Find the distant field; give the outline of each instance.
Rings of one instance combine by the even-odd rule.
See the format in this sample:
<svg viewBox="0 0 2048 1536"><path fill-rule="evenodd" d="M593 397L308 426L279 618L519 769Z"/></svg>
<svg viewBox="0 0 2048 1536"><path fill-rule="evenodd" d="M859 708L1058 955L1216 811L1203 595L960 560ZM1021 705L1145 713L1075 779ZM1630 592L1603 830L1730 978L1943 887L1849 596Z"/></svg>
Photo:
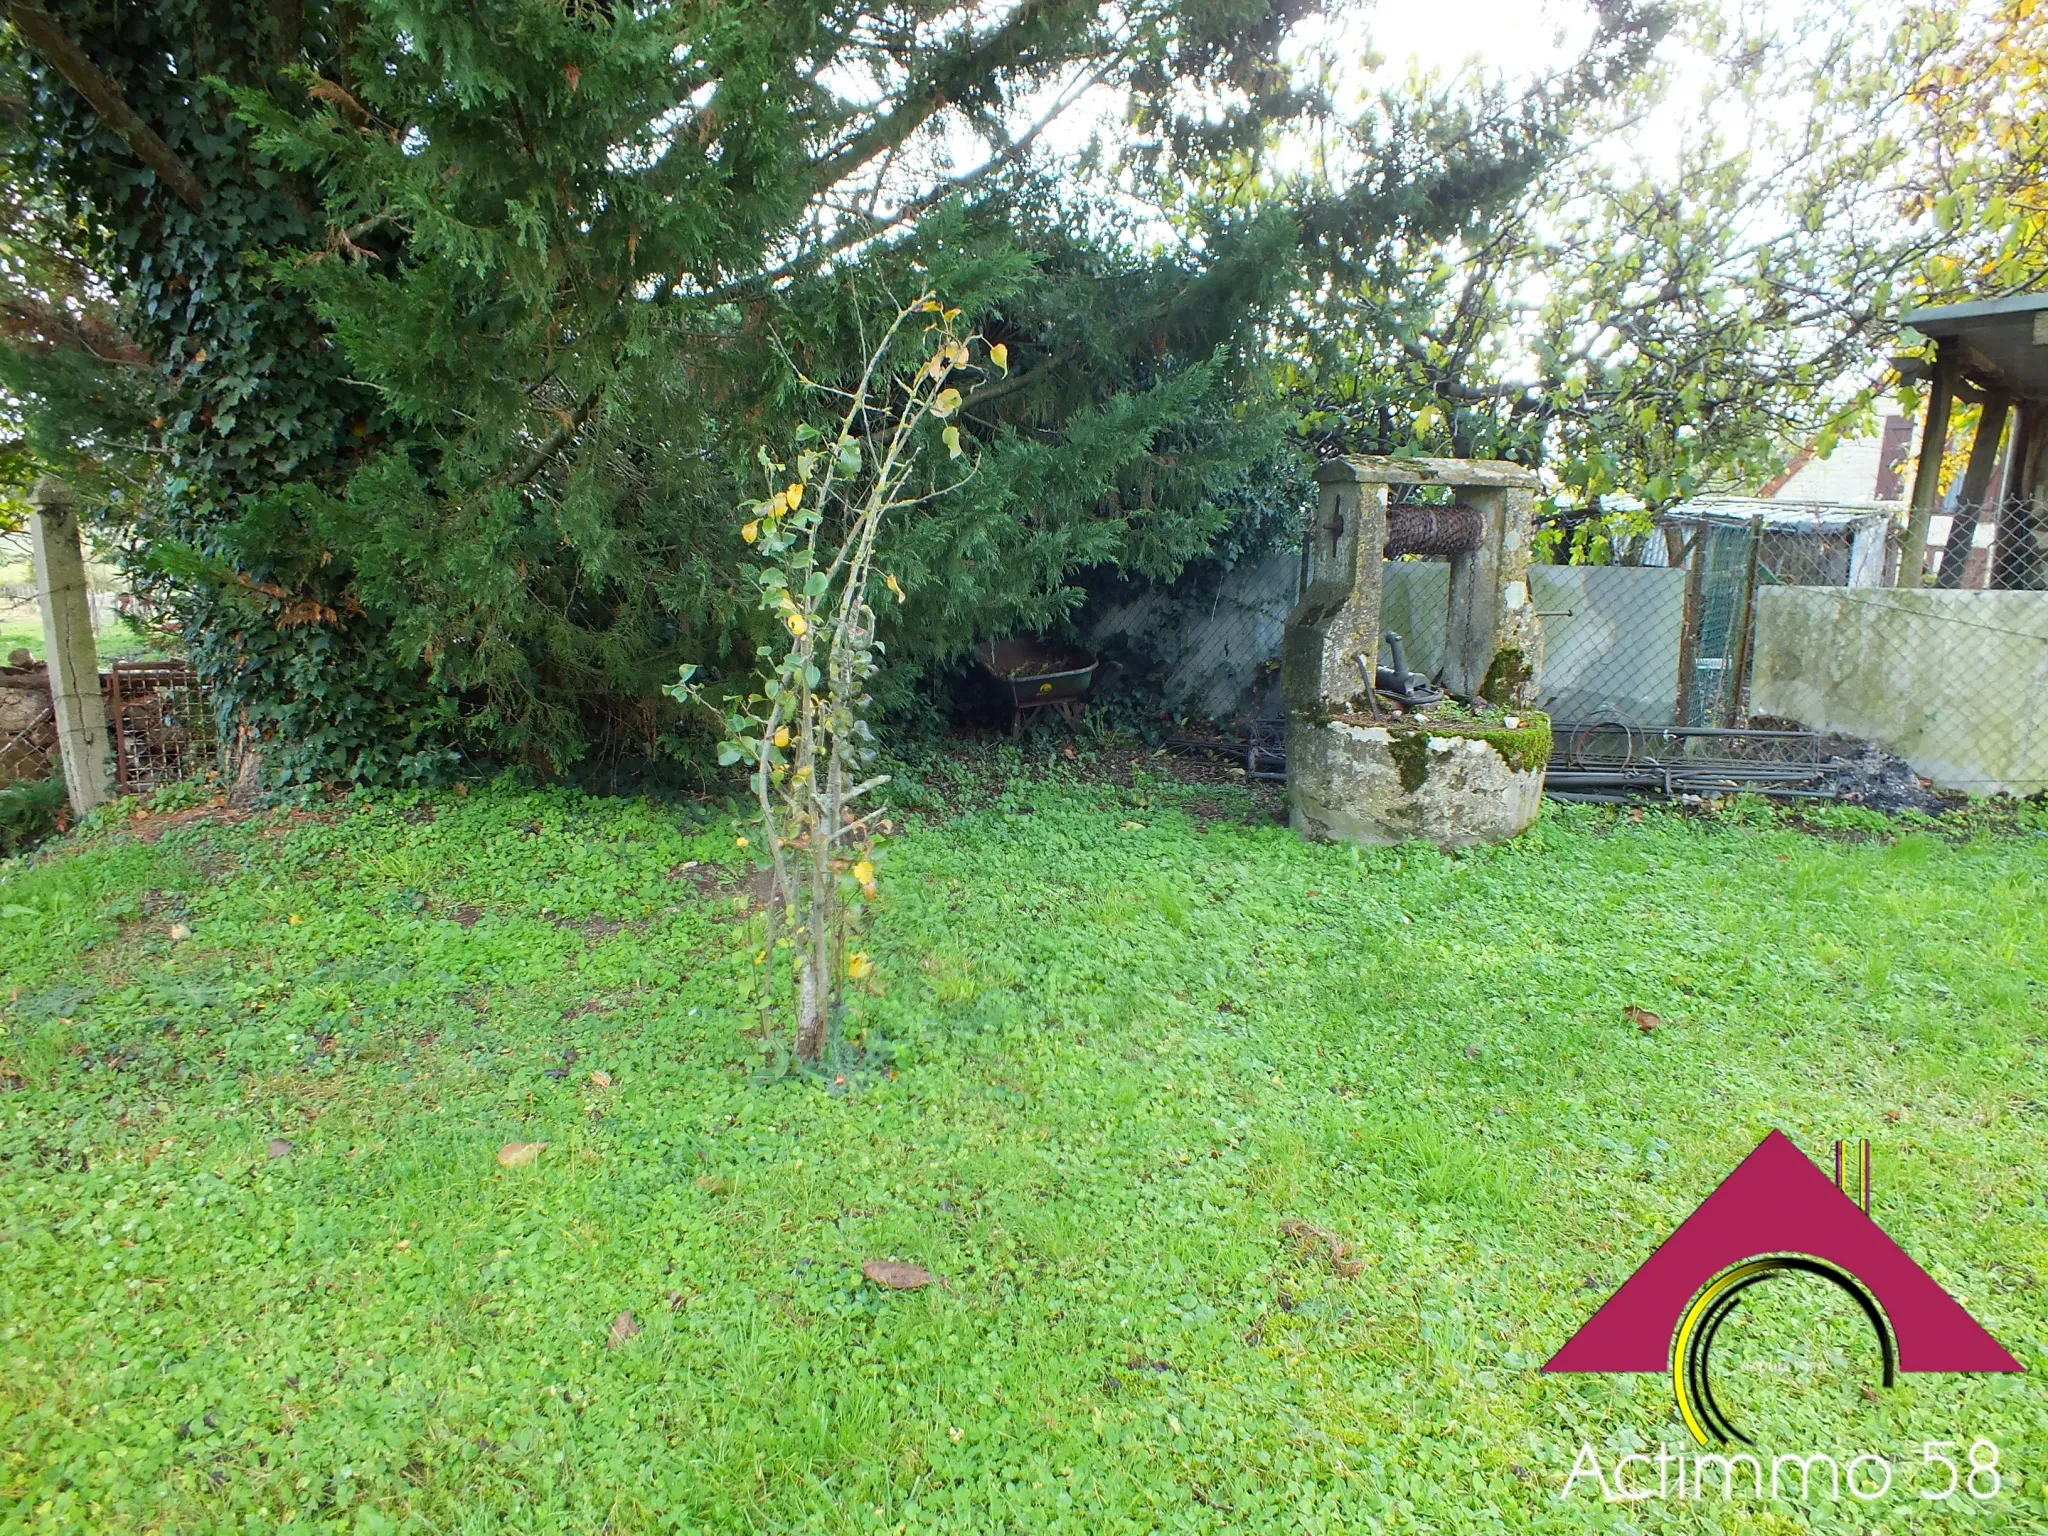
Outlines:
<svg viewBox="0 0 2048 1536"><path fill-rule="evenodd" d="M0 662L17 649L27 649L36 660L44 659L45 647L39 615L33 607L0 608ZM119 622L101 627L96 633L96 643L101 660L122 659L149 653L149 646Z"/></svg>

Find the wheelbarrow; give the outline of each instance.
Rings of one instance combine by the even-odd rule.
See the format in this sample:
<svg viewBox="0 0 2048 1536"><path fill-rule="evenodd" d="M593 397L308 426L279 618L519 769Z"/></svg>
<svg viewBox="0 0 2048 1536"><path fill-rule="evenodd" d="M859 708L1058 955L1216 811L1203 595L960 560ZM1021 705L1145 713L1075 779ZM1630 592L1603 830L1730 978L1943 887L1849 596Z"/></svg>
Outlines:
<svg viewBox="0 0 2048 1536"><path fill-rule="evenodd" d="M1079 719L1099 661L1095 654L1076 647L1053 645L1030 638L1014 637L978 646L977 658L1007 692L1013 710L1012 737L1021 736L1026 716L1049 707L1069 722Z"/></svg>

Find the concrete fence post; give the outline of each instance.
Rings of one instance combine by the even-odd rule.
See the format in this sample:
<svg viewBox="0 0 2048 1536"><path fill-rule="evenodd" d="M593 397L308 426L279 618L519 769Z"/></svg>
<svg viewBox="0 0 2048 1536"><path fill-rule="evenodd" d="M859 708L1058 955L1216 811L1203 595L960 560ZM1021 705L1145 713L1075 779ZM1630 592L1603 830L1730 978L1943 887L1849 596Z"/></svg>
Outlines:
<svg viewBox="0 0 2048 1536"><path fill-rule="evenodd" d="M109 797L109 726L98 671L89 592L78 526L70 493L62 483L46 475L34 484L27 499L35 512L32 524L34 566L46 649L51 700L68 795L75 813L81 817Z"/></svg>

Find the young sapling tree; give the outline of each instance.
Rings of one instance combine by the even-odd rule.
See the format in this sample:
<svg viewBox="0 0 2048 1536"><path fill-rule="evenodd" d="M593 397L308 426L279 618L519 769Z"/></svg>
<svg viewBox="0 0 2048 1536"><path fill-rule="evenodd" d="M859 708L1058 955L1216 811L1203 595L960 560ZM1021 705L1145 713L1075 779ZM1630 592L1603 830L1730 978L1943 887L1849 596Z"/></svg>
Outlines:
<svg viewBox="0 0 2048 1536"><path fill-rule="evenodd" d="M793 464L777 460L764 444L756 451L767 494L740 505L737 531L761 610L773 616L778 640L758 647L753 692L711 698L688 664L669 693L713 710L724 728L719 762L746 765L773 881L761 951L763 1015L774 1017L785 966L793 978L795 1058L815 1063L825 1051L845 981L870 974L870 957L847 946L850 896L872 899L876 889L870 850L885 775L868 772L876 758L868 686L882 655L869 588L878 579L898 604L907 597L894 575L875 572L877 536L888 513L925 497L911 494L910 475L933 421L951 459L964 457L954 376L1007 368L1006 348L960 332L961 313L926 294L898 310L851 390L824 390L840 407L832 431L799 425ZM918 360L913 370L901 368L906 350Z"/></svg>

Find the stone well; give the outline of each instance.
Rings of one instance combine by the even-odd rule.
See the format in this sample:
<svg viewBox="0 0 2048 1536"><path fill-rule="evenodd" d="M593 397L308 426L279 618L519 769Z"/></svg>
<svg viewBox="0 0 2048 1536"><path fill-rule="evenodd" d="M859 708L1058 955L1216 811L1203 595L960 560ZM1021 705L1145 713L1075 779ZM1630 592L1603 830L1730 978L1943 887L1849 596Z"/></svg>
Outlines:
<svg viewBox="0 0 2048 1536"><path fill-rule="evenodd" d="M1527 584L1534 474L1500 461L1351 458L1328 462L1318 470L1319 504L1306 538L1304 590L1283 631L1281 686L1286 713L1290 821L1303 837L1380 845L1422 839L1448 847L1503 840L1526 830L1540 812L1543 770L1550 748L1549 722L1530 708L1543 642ZM1451 693L1482 702L1481 718L1448 720L1376 707L1365 677L1378 663L1381 640L1381 565L1383 556L1425 552L1450 558L1445 664L1437 682ZM1452 502L1427 508L1394 503L1395 487L1447 487Z"/></svg>

